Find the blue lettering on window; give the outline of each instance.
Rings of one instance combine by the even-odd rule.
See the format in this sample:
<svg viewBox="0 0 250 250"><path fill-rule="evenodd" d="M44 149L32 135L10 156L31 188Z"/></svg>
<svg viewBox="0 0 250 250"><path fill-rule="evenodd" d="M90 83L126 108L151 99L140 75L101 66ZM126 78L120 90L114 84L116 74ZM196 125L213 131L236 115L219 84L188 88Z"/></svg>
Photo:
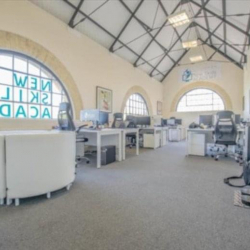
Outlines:
<svg viewBox="0 0 250 250"><path fill-rule="evenodd" d="M22 76L18 78L17 74L15 72L14 74L14 81L16 85L16 86L20 87L24 87L22 88L26 87L27 82L28 80L28 76L24 76L24 80Z"/></svg>
<svg viewBox="0 0 250 250"><path fill-rule="evenodd" d="M26 113L23 106L21 105L20 104L16 112L15 117L18 118L21 116L24 118L28 117L26 115Z"/></svg>
<svg viewBox="0 0 250 250"><path fill-rule="evenodd" d="M45 108L42 115L42 118L51 118L50 112L49 112L48 108Z"/></svg>
<svg viewBox="0 0 250 250"><path fill-rule="evenodd" d="M7 117L11 117L11 108L10 104L2 104L4 105L0 105L0 116Z"/></svg>
<svg viewBox="0 0 250 250"><path fill-rule="evenodd" d="M52 88L51 87L51 81L46 80L46 82L44 83L45 80L43 79L41 79L41 90L46 91L52 92L51 91Z"/></svg>
<svg viewBox="0 0 250 250"><path fill-rule="evenodd" d="M37 78L35 77L31 77L32 82L31 80L30 84L31 86L29 87L33 90L37 90Z"/></svg>
<svg viewBox="0 0 250 250"><path fill-rule="evenodd" d="M29 108L35 111L35 114L30 116L32 117L30 118L37 118L39 113L39 111L37 107L33 106L32 106Z"/></svg>
<svg viewBox="0 0 250 250"><path fill-rule="evenodd" d="M1 100L10 100L10 87L7 87L6 90L5 96L1 96Z"/></svg>
<svg viewBox="0 0 250 250"><path fill-rule="evenodd" d="M39 103L39 92L30 91L32 92L30 92L32 95L32 100L31 98L30 103Z"/></svg>

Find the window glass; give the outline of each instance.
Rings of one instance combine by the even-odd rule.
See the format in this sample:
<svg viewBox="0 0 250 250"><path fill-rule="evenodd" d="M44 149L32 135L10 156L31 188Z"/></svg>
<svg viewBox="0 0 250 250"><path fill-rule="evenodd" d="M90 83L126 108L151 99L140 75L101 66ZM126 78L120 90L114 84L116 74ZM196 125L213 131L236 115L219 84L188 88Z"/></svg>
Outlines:
<svg viewBox="0 0 250 250"><path fill-rule="evenodd" d="M143 97L139 94L132 94L128 99L126 103L125 109L124 110L124 114L127 115L136 115L140 116L144 115L148 115L148 110L147 105Z"/></svg>
<svg viewBox="0 0 250 250"><path fill-rule="evenodd" d="M177 112L183 112L202 111L210 111L223 110L225 109L223 100L221 98L218 94L208 89L196 89L186 93L180 100L177 106Z"/></svg>
<svg viewBox="0 0 250 250"><path fill-rule="evenodd" d="M34 59L16 52L7 52L0 49L0 118L19 118L42 119L57 119L58 112L58 108L61 102L69 102L68 96L65 92L61 83L57 77L48 69Z"/></svg>

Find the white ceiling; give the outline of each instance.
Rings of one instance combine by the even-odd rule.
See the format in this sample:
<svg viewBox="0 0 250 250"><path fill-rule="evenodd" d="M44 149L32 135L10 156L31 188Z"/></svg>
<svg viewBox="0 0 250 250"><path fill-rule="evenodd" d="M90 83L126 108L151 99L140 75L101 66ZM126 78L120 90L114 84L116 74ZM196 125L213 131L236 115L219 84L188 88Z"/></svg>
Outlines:
<svg viewBox="0 0 250 250"><path fill-rule="evenodd" d="M199 39L199 49L196 51L202 51L202 48L205 44L219 53L238 66L242 68L249 42L250 30L250 0L141 0L29 0L61 20L73 28L83 33L114 53L120 56L159 81L163 81L175 66L179 65L183 56L189 51L182 48L182 41L195 39ZM188 15L192 19L192 23L186 24L175 29L167 23L167 16L174 12L177 13L185 9ZM213 57L211 58L205 56L205 60L213 61Z"/></svg>

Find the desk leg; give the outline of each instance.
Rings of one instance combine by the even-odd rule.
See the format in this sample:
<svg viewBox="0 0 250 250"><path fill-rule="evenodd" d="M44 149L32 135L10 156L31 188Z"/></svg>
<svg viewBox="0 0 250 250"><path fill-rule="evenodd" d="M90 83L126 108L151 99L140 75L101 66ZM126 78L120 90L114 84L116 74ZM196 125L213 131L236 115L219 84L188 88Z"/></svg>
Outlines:
<svg viewBox="0 0 250 250"><path fill-rule="evenodd" d="M139 155L139 131L137 131L136 134L136 155Z"/></svg>
<svg viewBox="0 0 250 250"><path fill-rule="evenodd" d="M121 145L122 145L123 159L124 161L126 158L126 133L124 132L122 132L122 141Z"/></svg>
<svg viewBox="0 0 250 250"><path fill-rule="evenodd" d="M98 132L97 135L97 168L101 168L101 136Z"/></svg>
<svg viewBox="0 0 250 250"><path fill-rule="evenodd" d="M155 129L153 135L154 133L154 149L156 149L156 132ZM158 144L158 143L157 142L157 144Z"/></svg>
<svg viewBox="0 0 250 250"><path fill-rule="evenodd" d="M121 133L122 135L121 131L118 135L118 141L119 139L118 145L119 149L117 150L119 150L118 161L122 161L122 137ZM125 141L124 143L126 144ZM124 149L125 151L125 148Z"/></svg>
<svg viewBox="0 0 250 250"><path fill-rule="evenodd" d="M186 156L190 155L188 153L188 134L189 132L187 130L186 135Z"/></svg>

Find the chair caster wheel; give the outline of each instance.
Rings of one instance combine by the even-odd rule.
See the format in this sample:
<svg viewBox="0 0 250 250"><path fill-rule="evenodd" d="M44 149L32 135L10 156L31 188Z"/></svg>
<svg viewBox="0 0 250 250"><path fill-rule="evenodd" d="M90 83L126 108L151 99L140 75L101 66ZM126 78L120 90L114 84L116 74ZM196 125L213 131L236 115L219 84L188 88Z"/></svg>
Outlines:
<svg viewBox="0 0 250 250"><path fill-rule="evenodd" d="M218 161L217 157L216 159L215 157L215 161Z"/></svg>
<svg viewBox="0 0 250 250"><path fill-rule="evenodd" d="M91 163L89 162L91 161L86 161L87 164Z"/></svg>
<svg viewBox="0 0 250 250"><path fill-rule="evenodd" d="M214 155L211 155L212 158L214 158Z"/></svg>

